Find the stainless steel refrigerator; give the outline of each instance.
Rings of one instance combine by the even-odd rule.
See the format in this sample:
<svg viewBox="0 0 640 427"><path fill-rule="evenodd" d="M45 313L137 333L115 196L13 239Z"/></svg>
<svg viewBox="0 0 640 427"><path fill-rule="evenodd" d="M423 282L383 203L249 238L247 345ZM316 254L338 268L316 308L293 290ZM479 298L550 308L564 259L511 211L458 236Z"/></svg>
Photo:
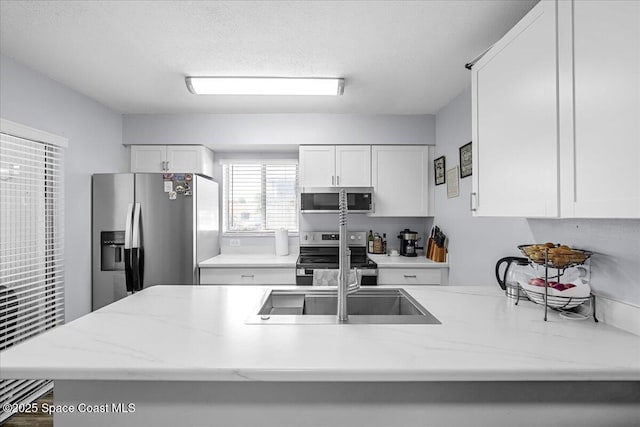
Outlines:
<svg viewBox="0 0 640 427"><path fill-rule="evenodd" d="M118 174L93 174L92 182L92 310L97 309L146 287L163 284L180 285L193 285L199 282L198 263L219 253L219 230L218 185L215 181L192 174L161 174L122 173Z"/></svg>

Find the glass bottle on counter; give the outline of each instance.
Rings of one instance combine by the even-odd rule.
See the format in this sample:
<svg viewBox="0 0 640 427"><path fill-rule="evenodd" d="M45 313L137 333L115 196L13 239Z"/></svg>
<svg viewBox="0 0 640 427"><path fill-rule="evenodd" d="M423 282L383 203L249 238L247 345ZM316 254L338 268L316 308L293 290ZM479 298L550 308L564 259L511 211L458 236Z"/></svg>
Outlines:
<svg viewBox="0 0 640 427"><path fill-rule="evenodd" d="M369 253L373 253L374 239L373 231L371 229L369 232L368 239L367 250Z"/></svg>
<svg viewBox="0 0 640 427"><path fill-rule="evenodd" d="M387 253L387 244L386 233L383 233L382 242L382 253L386 255Z"/></svg>
<svg viewBox="0 0 640 427"><path fill-rule="evenodd" d="M382 248L382 237L377 233L375 233L374 238L373 249L373 253L378 254L379 254L383 253Z"/></svg>

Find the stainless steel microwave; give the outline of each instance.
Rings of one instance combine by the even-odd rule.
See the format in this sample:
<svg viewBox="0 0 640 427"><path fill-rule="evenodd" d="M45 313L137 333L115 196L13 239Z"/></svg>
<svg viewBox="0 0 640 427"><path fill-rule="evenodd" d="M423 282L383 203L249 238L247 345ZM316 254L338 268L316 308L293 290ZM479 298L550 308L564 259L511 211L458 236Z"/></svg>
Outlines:
<svg viewBox="0 0 640 427"><path fill-rule="evenodd" d="M373 187L304 187L301 190L301 202L300 204L302 213L333 213L339 211L339 191L343 188L347 191L348 212L353 213L368 213L373 212Z"/></svg>

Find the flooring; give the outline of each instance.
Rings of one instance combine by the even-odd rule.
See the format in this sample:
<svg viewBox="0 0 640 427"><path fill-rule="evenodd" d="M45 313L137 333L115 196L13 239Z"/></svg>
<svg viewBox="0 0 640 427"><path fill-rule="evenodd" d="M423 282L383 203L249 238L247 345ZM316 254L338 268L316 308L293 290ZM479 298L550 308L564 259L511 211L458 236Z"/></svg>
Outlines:
<svg viewBox="0 0 640 427"><path fill-rule="evenodd" d="M49 415L41 412L36 413L19 413L12 416L2 424L2 427L53 427L53 415ZM50 391L39 399L37 401L39 409L41 408L43 403L51 405L53 404L53 391Z"/></svg>

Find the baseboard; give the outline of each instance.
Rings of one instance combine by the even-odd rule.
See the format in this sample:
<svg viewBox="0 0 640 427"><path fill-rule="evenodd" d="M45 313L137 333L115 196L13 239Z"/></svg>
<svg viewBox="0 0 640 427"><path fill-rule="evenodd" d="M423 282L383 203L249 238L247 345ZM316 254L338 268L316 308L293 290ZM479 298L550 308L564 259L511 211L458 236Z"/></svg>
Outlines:
<svg viewBox="0 0 640 427"><path fill-rule="evenodd" d="M634 334L640 336L640 307L627 303L596 295L596 315L599 321L603 322L610 325Z"/></svg>

